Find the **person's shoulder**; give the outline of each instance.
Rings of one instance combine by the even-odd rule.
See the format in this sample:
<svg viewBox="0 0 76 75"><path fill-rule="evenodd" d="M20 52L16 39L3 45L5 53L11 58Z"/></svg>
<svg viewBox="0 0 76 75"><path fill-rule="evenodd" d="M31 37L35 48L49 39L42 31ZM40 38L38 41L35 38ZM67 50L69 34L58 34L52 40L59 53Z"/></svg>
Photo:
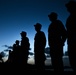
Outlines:
<svg viewBox="0 0 76 75"><path fill-rule="evenodd" d="M41 31L42 34L45 34L43 33L45 32Z"/></svg>
<svg viewBox="0 0 76 75"><path fill-rule="evenodd" d="M63 26L63 22L61 20L57 20L57 24L61 26Z"/></svg>
<svg viewBox="0 0 76 75"><path fill-rule="evenodd" d="M26 37L27 40L30 40L28 39L30 38Z"/></svg>
<svg viewBox="0 0 76 75"><path fill-rule="evenodd" d="M57 22L62 23L62 21L60 20L56 20Z"/></svg>
<svg viewBox="0 0 76 75"><path fill-rule="evenodd" d="M17 45L15 44L13 44L13 47Z"/></svg>
<svg viewBox="0 0 76 75"><path fill-rule="evenodd" d="M44 35L46 34L42 31L41 30L41 35L45 36Z"/></svg>

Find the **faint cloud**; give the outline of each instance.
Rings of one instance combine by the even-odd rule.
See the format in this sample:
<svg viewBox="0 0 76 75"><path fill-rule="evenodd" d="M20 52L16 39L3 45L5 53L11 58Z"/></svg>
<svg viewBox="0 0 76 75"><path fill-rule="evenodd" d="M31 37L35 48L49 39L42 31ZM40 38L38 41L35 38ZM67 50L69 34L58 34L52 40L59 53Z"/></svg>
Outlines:
<svg viewBox="0 0 76 75"><path fill-rule="evenodd" d="M4 45L1 47L6 47L6 48L10 49L14 48L12 46Z"/></svg>

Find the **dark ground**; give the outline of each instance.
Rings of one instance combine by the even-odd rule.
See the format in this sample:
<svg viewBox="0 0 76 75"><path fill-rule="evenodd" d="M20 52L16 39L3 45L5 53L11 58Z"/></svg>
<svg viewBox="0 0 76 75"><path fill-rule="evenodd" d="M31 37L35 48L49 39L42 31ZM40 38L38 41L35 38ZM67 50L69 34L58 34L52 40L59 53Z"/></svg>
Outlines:
<svg viewBox="0 0 76 75"><path fill-rule="evenodd" d="M18 66L15 64L16 65L12 64L7 64L4 63L0 64L0 73L2 70L2 73L7 72L7 74L10 73L10 74L14 73L18 73L19 74L20 72L21 75L24 74L29 75L30 74L34 75L32 74L38 75L38 74L42 75L40 74L44 75L42 74L50 75L54 75L52 74L57 75L59 75L57 74L62 75L73 75L74 74L73 70L69 67L64 67L64 72L62 73L55 73L52 66L45 66L45 70L44 71L40 71L36 70L35 65L29 65L28 63L27 69L24 67Z"/></svg>

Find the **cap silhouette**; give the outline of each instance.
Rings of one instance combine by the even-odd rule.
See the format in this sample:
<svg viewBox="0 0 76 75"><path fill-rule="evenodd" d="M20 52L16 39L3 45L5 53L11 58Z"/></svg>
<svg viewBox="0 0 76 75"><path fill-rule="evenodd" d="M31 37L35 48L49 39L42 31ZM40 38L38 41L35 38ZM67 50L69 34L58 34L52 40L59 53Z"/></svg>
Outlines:
<svg viewBox="0 0 76 75"><path fill-rule="evenodd" d="M19 43L19 40L16 40L15 43Z"/></svg>
<svg viewBox="0 0 76 75"><path fill-rule="evenodd" d="M57 17L58 16L57 13L53 12L52 12L47 16L50 17Z"/></svg>
<svg viewBox="0 0 76 75"><path fill-rule="evenodd" d="M41 28L43 26L39 23L37 23L33 26L36 27Z"/></svg>
<svg viewBox="0 0 76 75"><path fill-rule="evenodd" d="M26 35L26 33L27 32L23 31L19 34L24 35Z"/></svg>

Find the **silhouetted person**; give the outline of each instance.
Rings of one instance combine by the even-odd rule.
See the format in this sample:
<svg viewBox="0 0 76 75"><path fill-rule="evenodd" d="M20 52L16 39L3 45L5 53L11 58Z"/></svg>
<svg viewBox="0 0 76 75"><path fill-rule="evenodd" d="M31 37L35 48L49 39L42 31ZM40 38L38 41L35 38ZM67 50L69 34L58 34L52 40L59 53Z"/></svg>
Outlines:
<svg viewBox="0 0 76 75"><path fill-rule="evenodd" d="M21 34L21 57L20 61L24 68L27 68L27 63L29 52L30 45L29 40L28 36L27 38L27 33L24 31L23 31L19 34Z"/></svg>
<svg viewBox="0 0 76 75"><path fill-rule="evenodd" d="M9 50L9 54L8 59L6 63L10 63L11 65L12 61L12 52L13 51Z"/></svg>
<svg viewBox="0 0 76 75"><path fill-rule="evenodd" d="M17 64L20 62L19 57L20 59L20 54L19 56L20 52L20 49L19 40L17 40L16 40L14 45L13 43L13 47L12 56L12 63Z"/></svg>
<svg viewBox="0 0 76 75"><path fill-rule="evenodd" d="M68 12L70 13L69 17L68 17L66 22L67 34L68 42L67 40L68 44L68 51L69 59L71 66L76 73L76 1L70 1L64 5L66 6Z"/></svg>
<svg viewBox="0 0 76 75"><path fill-rule="evenodd" d="M49 25L48 32L48 42L50 49L50 53L52 64L53 67L55 72L63 72L64 68L63 70L63 59L62 61L63 53L63 49L64 43L66 39L66 32L65 28L63 24L60 20L57 19L58 15L56 14L58 13L52 12L48 15L50 22L51 20L51 24Z"/></svg>
<svg viewBox="0 0 76 75"><path fill-rule="evenodd" d="M34 25L36 33L34 39L34 49L35 57L34 55L35 59L35 64L38 71L44 70L45 62L44 64L45 58L45 54L44 53L46 44L46 40L45 33L42 31L41 30L42 25L39 23L37 23Z"/></svg>
<svg viewBox="0 0 76 75"><path fill-rule="evenodd" d="M19 40L16 40L14 44L13 43L13 47L12 50L9 50L9 55L8 60L9 61L5 62L10 64L9 68L10 67L15 68L13 67L17 68L20 64L19 65L20 59L20 54L19 56L20 52L20 49Z"/></svg>

